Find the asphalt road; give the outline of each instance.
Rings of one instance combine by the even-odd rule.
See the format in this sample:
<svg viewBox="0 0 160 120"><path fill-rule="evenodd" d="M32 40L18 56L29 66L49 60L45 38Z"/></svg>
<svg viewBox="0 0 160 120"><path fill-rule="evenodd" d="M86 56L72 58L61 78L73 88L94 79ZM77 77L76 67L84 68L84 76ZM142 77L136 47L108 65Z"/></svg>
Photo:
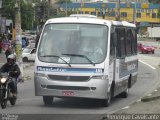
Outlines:
<svg viewBox="0 0 160 120"><path fill-rule="evenodd" d="M108 107L101 107L99 106L97 101L82 99L64 99L56 98L53 106L46 106L43 104L42 97L34 95L34 80L33 82L34 67L32 66L28 68L26 68L23 72L29 75L31 79L28 80L23 83L19 83L18 86L19 90L17 103L16 106L11 106L9 103L6 109L4 109L0 110L3 116L7 114L18 115L17 117L21 120L28 120L26 119L35 120L39 120L44 119L48 120L52 119L57 120L96 120L100 118L99 116L103 115L104 114L108 114L125 107L140 99L143 95L148 93L151 89L155 88L158 82L158 71L155 69L147 65L140 62L139 63L139 71L138 80L136 84L130 89L128 98L114 98L110 106ZM156 55L152 56L153 55L141 55L140 53L139 58L143 59L148 62L153 57L157 57Z"/></svg>

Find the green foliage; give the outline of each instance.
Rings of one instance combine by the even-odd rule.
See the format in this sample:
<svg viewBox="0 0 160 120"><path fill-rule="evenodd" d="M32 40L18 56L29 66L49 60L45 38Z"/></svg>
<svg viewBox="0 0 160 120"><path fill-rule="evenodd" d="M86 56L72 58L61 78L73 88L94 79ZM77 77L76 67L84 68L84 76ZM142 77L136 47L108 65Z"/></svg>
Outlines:
<svg viewBox="0 0 160 120"><path fill-rule="evenodd" d="M4 17L8 17L6 18L14 20L14 16L15 12L14 7L14 1L12 0L2 0L2 16Z"/></svg>
<svg viewBox="0 0 160 120"><path fill-rule="evenodd" d="M66 3L71 3L71 0L57 0L56 4L57 3L58 4L62 4L68 2Z"/></svg>
<svg viewBox="0 0 160 120"><path fill-rule="evenodd" d="M156 4L160 4L160 0L149 0L150 3Z"/></svg>
<svg viewBox="0 0 160 120"><path fill-rule="evenodd" d="M31 5L32 4L28 4L24 1L28 1L26 0L20 0L21 19L21 24L22 30L25 30L32 29L33 26L36 26L37 23L40 23L40 19L39 19L42 14L41 12L37 14L37 10L35 7L35 11L36 19L34 22L34 10ZM2 0L2 16L7 18L8 19L12 19L15 24L15 16L16 12L15 7L15 1L17 0ZM65 16L65 13L59 13L55 14L55 12L53 13L48 14L47 11L53 11L49 9L53 9L48 7L47 7L44 3L43 5L45 6L45 12L43 14L43 19L45 19L45 20L49 18L56 17L61 17ZM67 3L71 3L71 0L57 0L57 2L55 3L60 4ZM40 0L33 0L33 2L36 2L40 4ZM68 16L70 13L70 11L68 11Z"/></svg>
<svg viewBox="0 0 160 120"><path fill-rule="evenodd" d="M32 29L32 25L34 13L34 9L32 8L31 4L27 4L24 2L23 1L23 0L21 2L21 22L22 20L21 24L23 31L25 29L30 30L28 29Z"/></svg>
<svg viewBox="0 0 160 120"><path fill-rule="evenodd" d="M30 29L32 29L32 25L33 15L34 11L33 13L33 9L31 5L26 3L24 0L20 0L20 4L21 16L21 25L23 30ZM7 18L8 19L12 19L15 24L15 17L16 11L14 5L15 7L15 0L2 0L2 16Z"/></svg>

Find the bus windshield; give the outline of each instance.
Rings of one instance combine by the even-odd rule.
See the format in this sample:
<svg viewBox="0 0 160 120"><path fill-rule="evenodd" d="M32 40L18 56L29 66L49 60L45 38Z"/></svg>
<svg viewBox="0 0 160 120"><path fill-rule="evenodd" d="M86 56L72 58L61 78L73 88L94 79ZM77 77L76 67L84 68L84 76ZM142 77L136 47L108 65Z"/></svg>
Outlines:
<svg viewBox="0 0 160 120"><path fill-rule="evenodd" d="M108 27L104 25L92 24L87 24L77 23L71 24L66 23L62 24L50 24L46 25L42 34L39 47L38 50L38 59L44 62L55 63L61 64L59 63L80 64L93 64L100 63L104 61L107 53L107 49ZM49 57L51 56L59 56L57 57Z"/></svg>

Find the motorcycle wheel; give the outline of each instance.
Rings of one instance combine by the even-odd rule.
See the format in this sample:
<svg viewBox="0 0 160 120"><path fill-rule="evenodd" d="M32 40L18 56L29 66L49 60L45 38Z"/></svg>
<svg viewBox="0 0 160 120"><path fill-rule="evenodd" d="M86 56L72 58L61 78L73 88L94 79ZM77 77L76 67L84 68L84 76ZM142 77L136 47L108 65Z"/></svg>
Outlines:
<svg viewBox="0 0 160 120"><path fill-rule="evenodd" d="M5 97L5 96L3 91L1 89L0 93L0 97L1 105L2 109L5 109L7 105L7 100L3 98Z"/></svg>
<svg viewBox="0 0 160 120"><path fill-rule="evenodd" d="M10 104L13 105L15 105L16 101L16 98L11 98L10 100Z"/></svg>

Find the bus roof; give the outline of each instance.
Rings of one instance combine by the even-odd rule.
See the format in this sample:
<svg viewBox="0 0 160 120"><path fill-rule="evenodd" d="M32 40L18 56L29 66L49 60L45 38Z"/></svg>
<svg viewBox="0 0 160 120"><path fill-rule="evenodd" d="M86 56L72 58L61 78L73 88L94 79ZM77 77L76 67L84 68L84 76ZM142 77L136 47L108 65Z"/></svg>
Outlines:
<svg viewBox="0 0 160 120"><path fill-rule="evenodd" d="M71 14L70 17L79 17L92 18L97 18L97 16L88 14Z"/></svg>
<svg viewBox="0 0 160 120"><path fill-rule="evenodd" d="M117 21L109 20L101 19L94 17L85 15L81 16L78 15L77 17L75 13L74 15L72 15L69 17L54 18L50 19L46 22L46 24L53 23L85 23L96 24L100 24L104 25L105 24L111 26L111 25L120 26L136 27L136 25L132 23L130 23L126 21Z"/></svg>
<svg viewBox="0 0 160 120"><path fill-rule="evenodd" d="M125 26L132 27L136 27L136 25L132 23L130 23L126 21L111 21L113 25L118 26Z"/></svg>

